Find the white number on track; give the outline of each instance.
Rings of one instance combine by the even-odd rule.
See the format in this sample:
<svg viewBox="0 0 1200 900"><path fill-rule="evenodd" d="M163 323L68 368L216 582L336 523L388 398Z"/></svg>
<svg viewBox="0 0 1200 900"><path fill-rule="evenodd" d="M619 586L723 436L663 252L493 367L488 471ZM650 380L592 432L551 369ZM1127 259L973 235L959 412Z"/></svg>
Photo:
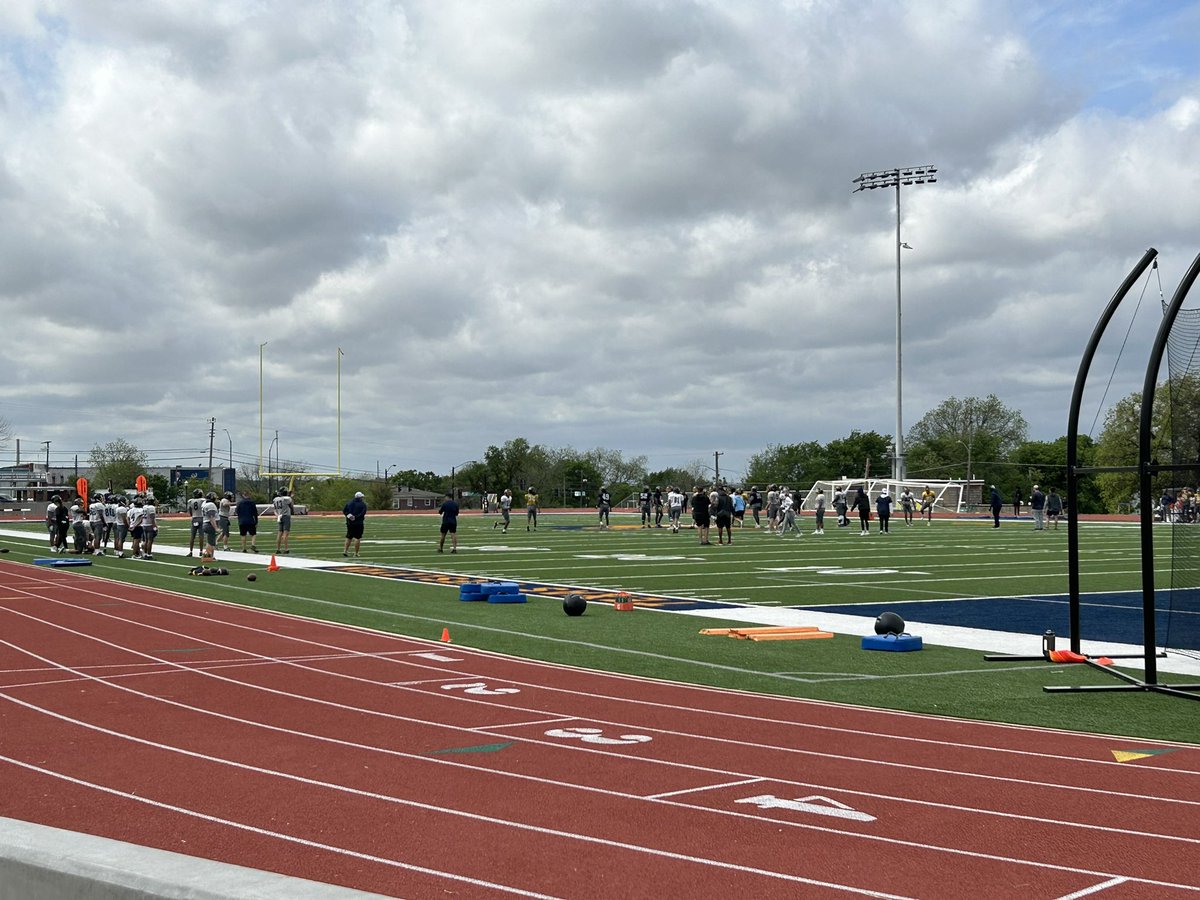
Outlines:
<svg viewBox="0 0 1200 900"><path fill-rule="evenodd" d="M441 685L443 690L461 690L468 694L477 695L503 695L520 693L520 689L513 687L490 688L486 682L478 682L476 683L454 684Z"/></svg>
<svg viewBox="0 0 1200 900"><path fill-rule="evenodd" d="M575 739L587 744L616 745L626 745L650 742L653 738L649 735L633 734L622 735L614 738L605 737L602 729L582 727L574 727L570 728L552 729L545 732L546 736L553 737Z"/></svg>

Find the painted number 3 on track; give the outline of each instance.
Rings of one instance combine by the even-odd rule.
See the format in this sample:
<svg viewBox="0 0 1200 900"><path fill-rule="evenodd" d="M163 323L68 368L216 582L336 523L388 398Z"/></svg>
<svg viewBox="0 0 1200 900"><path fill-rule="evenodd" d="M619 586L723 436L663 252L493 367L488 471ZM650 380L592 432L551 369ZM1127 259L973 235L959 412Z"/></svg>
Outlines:
<svg viewBox="0 0 1200 900"><path fill-rule="evenodd" d="M551 737L573 739L590 744L613 745L626 745L650 742L653 738L649 735L633 734L622 735L618 737L605 737L602 729L583 727L574 727L547 730L544 735Z"/></svg>

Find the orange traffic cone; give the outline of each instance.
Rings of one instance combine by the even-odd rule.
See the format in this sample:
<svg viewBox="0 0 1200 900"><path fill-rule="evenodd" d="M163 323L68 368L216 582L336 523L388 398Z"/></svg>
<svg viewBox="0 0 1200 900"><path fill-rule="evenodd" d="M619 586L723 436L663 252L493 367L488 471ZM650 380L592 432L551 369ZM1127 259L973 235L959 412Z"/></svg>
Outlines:
<svg viewBox="0 0 1200 900"><path fill-rule="evenodd" d="M279 571L281 567L277 563L276 558L274 554L272 554L268 568L268 571L271 572Z"/></svg>
<svg viewBox="0 0 1200 900"><path fill-rule="evenodd" d="M448 629L448 627L444 627L440 640L447 643L451 642L451 638Z"/></svg>

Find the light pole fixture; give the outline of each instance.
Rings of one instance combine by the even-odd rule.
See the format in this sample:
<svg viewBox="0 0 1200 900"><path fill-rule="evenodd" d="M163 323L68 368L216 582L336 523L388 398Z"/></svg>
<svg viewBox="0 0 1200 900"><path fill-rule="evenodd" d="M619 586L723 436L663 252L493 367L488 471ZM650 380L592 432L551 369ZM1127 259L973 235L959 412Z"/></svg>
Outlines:
<svg viewBox="0 0 1200 900"><path fill-rule="evenodd" d="M972 451L973 435L972 437L972 443L968 443L961 440L956 440L955 443L964 447L967 451L967 459L966 466L967 470L966 475L966 480L968 483L973 481L972 466Z"/></svg>
<svg viewBox="0 0 1200 900"><path fill-rule="evenodd" d="M260 425L258 463L258 476L261 480L263 469L263 443L264 439L263 418L263 348L269 343L265 341L259 344L259 399ZM268 461L268 470L271 464Z"/></svg>
<svg viewBox="0 0 1200 900"><path fill-rule="evenodd" d="M913 249L901 241L901 186L935 183L937 170L933 165L920 166L863 173L852 181L857 185L853 192L894 186L896 193L896 415L895 453L893 463L893 479L903 480L905 476L905 460L903 440L902 409L902 314L901 291L901 248Z"/></svg>
<svg viewBox="0 0 1200 900"><path fill-rule="evenodd" d="M228 430L223 428L223 431L226 433L229 444L229 468L233 468L233 462L232 441L231 436Z"/></svg>
<svg viewBox="0 0 1200 900"><path fill-rule="evenodd" d="M451 478L451 493L457 499L455 480L457 470L469 465L475 464L479 461L473 459L458 464L452 467Z"/></svg>

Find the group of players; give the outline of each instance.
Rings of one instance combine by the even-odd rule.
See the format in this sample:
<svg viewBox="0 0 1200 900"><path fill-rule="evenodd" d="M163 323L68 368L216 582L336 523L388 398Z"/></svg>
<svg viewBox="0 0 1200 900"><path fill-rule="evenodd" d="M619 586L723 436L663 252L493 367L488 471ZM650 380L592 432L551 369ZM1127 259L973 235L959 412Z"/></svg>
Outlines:
<svg viewBox="0 0 1200 900"><path fill-rule="evenodd" d="M153 559L152 550L157 532L157 505L153 497L140 493L131 498L124 494L103 493L89 500L77 495L68 506L61 495L53 495L45 513L51 553L106 555L109 546L118 558L125 558L125 540L130 539L130 555L135 559ZM244 553L248 539L251 543L250 552L257 552L256 539L258 515L257 506L246 491L234 508L234 494L226 491L221 497L195 489L185 505L190 518L189 557L199 550L202 559L214 559L217 548L230 550L231 518L236 513ZM290 492L281 489L271 503L278 523L276 553L290 553L291 520L295 510ZM70 548L68 539L73 534L74 550Z"/></svg>
<svg viewBox="0 0 1200 900"><path fill-rule="evenodd" d="M153 498L142 494L130 498L125 495L105 493L88 501L77 496L68 507L60 494L53 495L45 513L51 552L104 555L111 541L113 552L119 557L125 557L125 540L131 539L131 556L136 559L153 559L152 550L157 532L157 508ZM69 550L68 535L73 535L74 551Z"/></svg>
<svg viewBox="0 0 1200 900"><path fill-rule="evenodd" d="M696 528L701 545L710 545L710 527L716 523L719 544L733 542L733 527L744 527L747 510L751 513L754 527L782 536L791 533L798 537L801 533L797 521L804 499L801 492L782 485L771 484L764 493L754 486L747 491L722 485L703 487L695 486L690 495L673 487L651 489L648 485L639 490L638 499L642 528L663 528L664 515L672 532L678 533L685 513L691 508L692 527ZM919 498L906 488L894 501L885 489L876 502L882 530L886 532L892 504L896 504L903 513L906 524L911 525L915 513L922 512L928 521L934 508L935 494L927 487ZM865 522L870 518L869 500L861 488L853 499L843 490L836 490L831 504L840 528L849 526L848 511L856 508ZM815 523L812 534L824 534L824 520L828 502L823 489L818 489L812 501ZM599 491L597 506L600 530L610 528L611 494L606 484ZM863 524L863 529L869 532L869 525Z"/></svg>

